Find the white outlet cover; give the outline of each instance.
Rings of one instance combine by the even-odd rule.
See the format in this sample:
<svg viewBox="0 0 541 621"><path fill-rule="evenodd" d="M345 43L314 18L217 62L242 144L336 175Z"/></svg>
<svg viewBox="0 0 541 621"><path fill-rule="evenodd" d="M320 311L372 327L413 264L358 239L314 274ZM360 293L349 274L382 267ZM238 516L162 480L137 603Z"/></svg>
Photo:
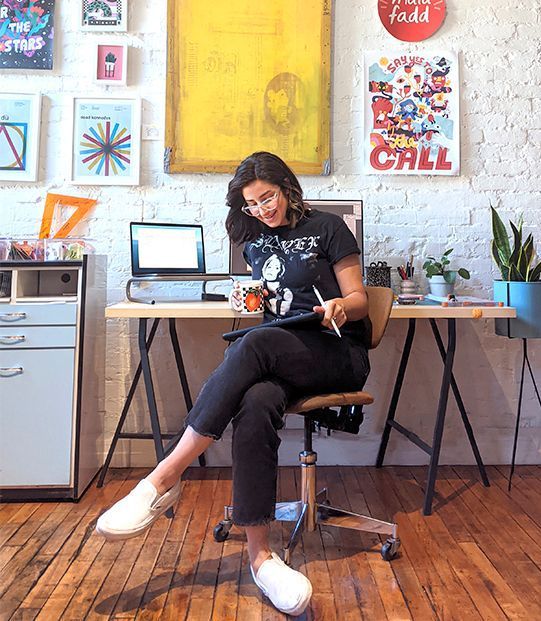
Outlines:
<svg viewBox="0 0 541 621"><path fill-rule="evenodd" d="M163 132L161 128L154 124L143 124L142 129L142 140L159 140L163 138Z"/></svg>

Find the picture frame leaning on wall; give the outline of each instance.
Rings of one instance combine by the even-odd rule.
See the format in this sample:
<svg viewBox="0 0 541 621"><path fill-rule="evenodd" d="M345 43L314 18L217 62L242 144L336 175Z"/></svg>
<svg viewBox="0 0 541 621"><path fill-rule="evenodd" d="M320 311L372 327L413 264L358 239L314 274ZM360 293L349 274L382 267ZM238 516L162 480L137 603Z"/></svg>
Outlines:
<svg viewBox="0 0 541 621"><path fill-rule="evenodd" d="M41 110L41 93L0 93L0 180L18 182L35 182L38 178L38 169L40 138Z"/></svg>
<svg viewBox="0 0 541 621"><path fill-rule="evenodd" d="M140 172L141 126L141 98L131 98L104 97L98 98L73 97L71 104L71 139L69 143L70 180L73 184L84 185L138 185Z"/></svg>

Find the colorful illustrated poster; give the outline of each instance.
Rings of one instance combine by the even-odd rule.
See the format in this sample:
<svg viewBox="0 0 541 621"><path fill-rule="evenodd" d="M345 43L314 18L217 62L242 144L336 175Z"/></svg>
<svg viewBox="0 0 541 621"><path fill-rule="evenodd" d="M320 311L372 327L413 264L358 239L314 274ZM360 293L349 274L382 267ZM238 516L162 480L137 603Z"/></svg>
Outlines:
<svg viewBox="0 0 541 621"><path fill-rule="evenodd" d="M460 170L459 103L458 59L455 54L445 52L437 55L419 55L400 52L395 54L368 51L365 55L365 119L364 150L365 172L373 174L459 175Z"/></svg>
<svg viewBox="0 0 541 621"><path fill-rule="evenodd" d="M107 185L137 185L139 181L140 139L140 113L141 105L139 100L104 99L75 99L74 110L72 152L72 182L80 184Z"/></svg>
<svg viewBox="0 0 541 621"><path fill-rule="evenodd" d="M49 70L53 69L54 10L55 0L0 0L0 69L18 69Z"/></svg>
<svg viewBox="0 0 541 621"><path fill-rule="evenodd" d="M126 31L127 25L127 4L126 0L79 0L81 4L81 26L83 30L102 31Z"/></svg>
<svg viewBox="0 0 541 621"><path fill-rule="evenodd" d="M15 94L0 94L0 180L15 181L35 181L37 177L41 99L39 95Z"/></svg>
<svg viewBox="0 0 541 621"><path fill-rule="evenodd" d="M255 3L251 0L229 0L223 3L212 0L168 0L168 58L165 143L166 147L165 170L170 173L189 172L232 172L243 158L255 151L268 150L282 157L297 174L330 174L330 66L331 0L277 0Z"/></svg>

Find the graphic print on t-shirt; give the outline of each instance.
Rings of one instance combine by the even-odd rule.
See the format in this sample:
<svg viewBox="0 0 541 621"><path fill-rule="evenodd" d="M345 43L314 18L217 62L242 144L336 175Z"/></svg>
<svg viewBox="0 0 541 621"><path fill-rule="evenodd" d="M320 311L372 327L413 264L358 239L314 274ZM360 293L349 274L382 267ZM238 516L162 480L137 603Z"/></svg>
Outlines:
<svg viewBox="0 0 541 621"><path fill-rule="evenodd" d="M253 251L259 255L256 259L257 267L261 269L261 277L268 295L265 298L265 305L272 314L278 316L286 316L290 310L295 296L294 291L306 285L306 276L315 270L318 256L317 251L320 236L316 235L296 237L288 240L281 238L277 235L263 234L252 244ZM301 273L303 277L299 280Z"/></svg>
<svg viewBox="0 0 541 621"><path fill-rule="evenodd" d="M265 312L277 318L312 311L319 303L311 287L315 284L325 299L332 299L341 295L333 266L343 257L359 252L355 239L341 218L335 215L311 210L309 214L301 219L295 228L283 227L276 229L265 228L256 239L246 244L244 253L247 263L251 265L253 278L262 280L268 294L265 298Z"/></svg>
<svg viewBox="0 0 541 621"><path fill-rule="evenodd" d="M265 299L265 304L273 314L282 316L286 314L290 309L293 298L293 292L287 287L281 285L281 279L285 272L285 260L277 255L272 253L262 266L262 277L265 288L268 294Z"/></svg>

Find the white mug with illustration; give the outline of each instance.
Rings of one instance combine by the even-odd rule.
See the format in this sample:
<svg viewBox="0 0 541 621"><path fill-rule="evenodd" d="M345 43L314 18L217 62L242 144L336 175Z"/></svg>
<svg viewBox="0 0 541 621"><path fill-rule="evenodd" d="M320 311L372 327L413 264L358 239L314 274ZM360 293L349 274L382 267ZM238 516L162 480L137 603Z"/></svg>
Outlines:
<svg viewBox="0 0 541 621"><path fill-rule="evenodd" d="M229 296L229 303L232 309L243 314L250 315L254 315L263 313L264 309L263 282L260 280L243 280L241 281L236 281L232 290Z"/></svg>

